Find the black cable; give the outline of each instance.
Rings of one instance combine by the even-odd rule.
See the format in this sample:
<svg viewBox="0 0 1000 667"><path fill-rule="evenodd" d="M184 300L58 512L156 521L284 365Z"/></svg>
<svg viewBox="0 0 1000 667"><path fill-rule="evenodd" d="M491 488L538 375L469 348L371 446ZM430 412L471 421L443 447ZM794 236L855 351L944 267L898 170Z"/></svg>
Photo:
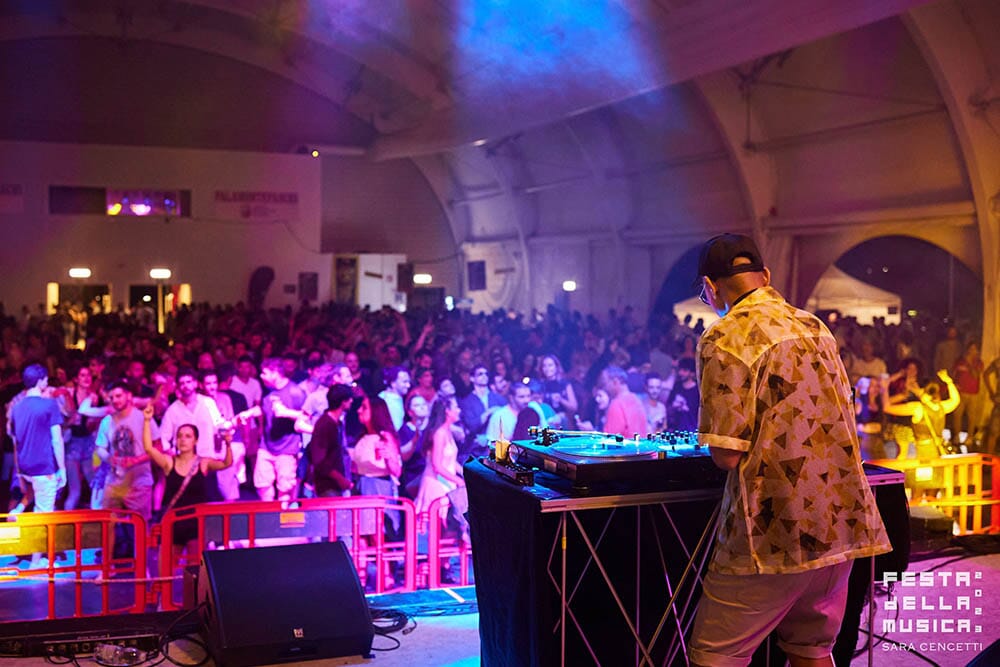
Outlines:
<svg viewBox="0 0 1000 667"><path fill-rule="evenodd" d="M160 648L160 652L165 660L179 667L199 667L208 663L212 657L208 644L199 638L189 634L175 636L171 637L164 636ZM171 644L181 639L202 649L204 653L203 657L198 662L185 662L179 661L170 656L168 651Z"/></svg>
<svg viewBox="0 0 1000 667"><path fill-rule="evenodd" d="M405 635L413 631L416 627L416 621L412 619L410 615L401 611L389 608L371 608L372 626L375 634L386 638L395 643L392 647L381 648L373 646L371 650L383 652L396 650L401 647L401 641L390 634L401 631Z"/></svg>
<svg viewBox="0 0 1000 667"><path fill-rule="evenodd" d="M200 667L208 663L212 656L208 644L200 638L187 633L174 636L173 631L183 619L199 611L206 606L207 602L202 602L177 617L160 636L158 642L159 652L162 656L161 662L165 660L179 667ZM188 662L178 661L169 655L169 645L178 640L184 640L201 648L205 654L198 662Z"/></svg>
<svg viewBox="0 0 1000 667"><path fill-rule="evenodd" d="M409 622L410 617L407 613L397 610L389 608L371 608L372 621L376 632L383 633L390 633L399 631L406 627ZM378 625L379 621L389 621L389 625Z"/></svg>
<svg viewBox="0 0 1000 667"><path fill-rule="evenodd" d="M944 557L956 553L961 553L969 550L967 548L957 545L950 545L932 551L918 554L911 556L910 563L922 562L928 560Z"/></svg>
<svg viewBox="0 0 1000 667"><path fill-rule="evenodd" d="M917 574L924 572L932 572L937 570L940 568L953 563L989 554L969 553L944 561L925 570L919 571Z"/></svg>
<svg viewBox="0 0 1000 667"><path fill-rule="evenodd" d="M47 663L55 665L63 665L72 664L76 667L81 667L75 655L71 654L66 655L58 654L49 654L44 657ZM60 660L56 660L55 658L61 658Z"/></svg>
<svg viewBox="0 0 1000 667"><path fill-rule="evenodd" d="M401 641L395 637L386 634L375 633L395 643L393 646L383 648L372 645L371 649L372 651L385 652L393 651L399 649L401 646Z"/></svg>

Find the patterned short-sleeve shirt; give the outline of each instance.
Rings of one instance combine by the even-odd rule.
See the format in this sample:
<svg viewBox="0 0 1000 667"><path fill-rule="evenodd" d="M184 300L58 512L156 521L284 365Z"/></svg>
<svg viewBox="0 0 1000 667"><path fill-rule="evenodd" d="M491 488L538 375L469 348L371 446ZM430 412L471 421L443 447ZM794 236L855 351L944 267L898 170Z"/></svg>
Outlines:
<svg viewBox="0 0 1000 667"><path fill-rule="evenodd" d="M819 568L854 558L884 553L892 549L861 464L848 379L832 333L813 315L789 305L773 288L763 287L749 294L703 334L698 347L701 405L699 428L702 445L746 452L738 467L728 474L711 569L726 574L789 573Z"/></svg>

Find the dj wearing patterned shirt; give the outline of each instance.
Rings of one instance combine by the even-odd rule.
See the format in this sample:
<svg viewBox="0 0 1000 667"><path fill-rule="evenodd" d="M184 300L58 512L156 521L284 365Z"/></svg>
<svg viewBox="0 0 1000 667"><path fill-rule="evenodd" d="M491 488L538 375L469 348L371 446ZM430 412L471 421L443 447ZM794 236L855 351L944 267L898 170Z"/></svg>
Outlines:
<svg viewBox="0 0 1000 667"><path fill-rule="evenodd" d="M752 238L727 233L707 241L700 254L698 271L702 286L702 299L721 316L701 337L697 354L701 393L700 442L708 446L714 462L728 472L714 549L694 625L690 648L691 663L707 666L744 666L764 639L774 630L792 666L833 665L831 652L842 621L852 560L888 552L891 546L861 465L849 382L832 333L813 315L790 306L770 284L770 275Z"/></svg>

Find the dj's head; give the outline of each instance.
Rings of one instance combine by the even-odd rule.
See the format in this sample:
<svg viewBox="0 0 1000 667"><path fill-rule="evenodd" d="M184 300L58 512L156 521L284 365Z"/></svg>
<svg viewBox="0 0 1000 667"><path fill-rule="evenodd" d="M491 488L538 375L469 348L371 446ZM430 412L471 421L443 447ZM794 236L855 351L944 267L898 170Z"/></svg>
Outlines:
<svg viewBox="0 0 1000 667"><path fill-rule="evenodd" d="M753 239L748 236L737 234L723 234L712 238L705 243L700 252L698 266L698 279L701 283L701 299L722 317L729 311L733 301L743 294L755 288L770 284L770 274Z"/></svg>

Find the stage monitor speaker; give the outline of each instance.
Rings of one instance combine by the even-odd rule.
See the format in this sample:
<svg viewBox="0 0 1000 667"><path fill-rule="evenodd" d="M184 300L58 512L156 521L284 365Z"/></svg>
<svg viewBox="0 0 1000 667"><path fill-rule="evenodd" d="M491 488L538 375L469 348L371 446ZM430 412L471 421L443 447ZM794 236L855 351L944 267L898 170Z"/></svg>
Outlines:
<svg viewBox="0 0 1000 667"><path fill-rule="evenodd" d="M369 609L346 546L340 541L286 546L204 552L198 579L198 600L206 639L217 665L236 667L359 655L369 657L374 635Z"/></svg>

